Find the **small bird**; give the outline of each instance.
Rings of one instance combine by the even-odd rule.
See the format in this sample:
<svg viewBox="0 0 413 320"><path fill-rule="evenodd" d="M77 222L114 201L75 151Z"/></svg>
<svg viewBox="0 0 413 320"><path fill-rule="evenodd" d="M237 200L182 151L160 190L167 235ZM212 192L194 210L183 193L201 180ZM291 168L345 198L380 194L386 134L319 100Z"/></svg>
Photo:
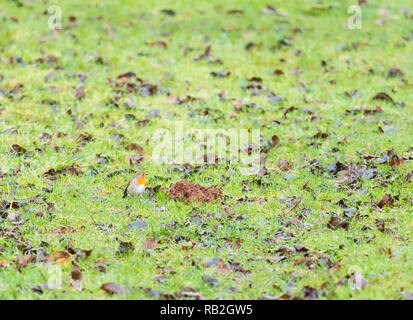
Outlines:
<svg viewBox="0 0 413 320"><path fill-rule="evenodd" d="M137 172L129 182L126 187L124 191L123 198L126 198L128 194L132 196L137 195L142 193L145 191L146 183L146 173L144 172Z"/></svg>

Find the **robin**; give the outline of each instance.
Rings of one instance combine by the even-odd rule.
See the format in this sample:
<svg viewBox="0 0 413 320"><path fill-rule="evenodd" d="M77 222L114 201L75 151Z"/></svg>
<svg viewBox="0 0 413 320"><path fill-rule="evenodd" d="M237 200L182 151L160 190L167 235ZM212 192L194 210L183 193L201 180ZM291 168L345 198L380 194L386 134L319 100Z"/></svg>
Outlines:
<svg viewBox="0 0 413 320"><path fill-rule="evenodd" d="M127 195L131 195L132 196L136 195L141 194L145 191L146 183L146 173L144 172L137 172L129 182L126 187L124 191L123 198L127 197Z"/></svg>

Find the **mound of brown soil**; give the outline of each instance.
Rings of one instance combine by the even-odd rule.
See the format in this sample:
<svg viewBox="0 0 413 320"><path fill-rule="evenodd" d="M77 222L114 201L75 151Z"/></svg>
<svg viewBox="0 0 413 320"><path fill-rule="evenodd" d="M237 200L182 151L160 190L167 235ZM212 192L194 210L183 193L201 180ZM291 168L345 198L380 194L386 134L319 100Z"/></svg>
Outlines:
<svg viewBox="0 0 413 320"><path fill-rule="evenodd" d="M185 202L194 201L206 202L210 202L223 197L221 188L211 188L207 187L187 181L182 180L172 185L172 187L166 190L167 194L172 198L176 200L181 200Z"/></svg>

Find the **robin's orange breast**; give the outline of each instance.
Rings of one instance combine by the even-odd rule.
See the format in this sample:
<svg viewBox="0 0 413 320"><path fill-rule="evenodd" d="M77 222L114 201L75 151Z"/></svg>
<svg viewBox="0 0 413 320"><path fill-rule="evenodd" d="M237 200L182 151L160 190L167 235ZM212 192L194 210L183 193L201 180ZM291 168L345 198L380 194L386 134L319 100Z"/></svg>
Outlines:
<svg viewBox="0 0 413 320"><path fill-rule="evenodd" d="M145 185L146 187L146 180L144 176L142 178L138 178L137 180L137 184L141 185Z"/></svg>

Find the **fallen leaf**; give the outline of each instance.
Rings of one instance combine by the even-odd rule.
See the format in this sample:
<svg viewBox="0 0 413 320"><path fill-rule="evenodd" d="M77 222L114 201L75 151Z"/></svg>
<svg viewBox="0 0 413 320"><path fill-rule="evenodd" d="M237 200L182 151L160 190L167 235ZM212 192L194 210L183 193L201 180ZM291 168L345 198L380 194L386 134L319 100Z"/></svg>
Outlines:
<svg viewBox="0 0 413 320"><path fill-rule="evenodd" d="M350 283L357 289L361 289L365 287L368 281L360 274L358 273L354 273L349 279Z"/></svg>
<svg viewBox="0 0 413 320"><path fill-rule="evenodd" d="M315 288L307 286L304 286L302 290L304 294L304 298L310 300L317 299L318 297L318 290Z"/></svg>
<svg viewBox="0 0 413 320"><path fill-rule="evenodd" d="M161 12L167 15L171 16L175 16L176 14L177 13L173 10L169 9L162 9Z"/></svg>
<svg viewBox="0 0 413 320"><path fill-rule="evenodd" d="M137 220L135 221L134 221L128 224L128 226L127 226L129 230L133 230L138 228L140 229L144 229L147 225L146 221L144 220Z"/></svg>
<svg viewBox="0 0 413 320"><path fill-rule="evenodd" d="M27 151L26 149L16 144L13 144L11 148L11 153L20 155L26 153Z"/></svg>
<svg viewBox="0 0 413 320"><path fill-rule="evenodd" d="M167 44L166 42L161 40L156 40L158 41L154 41L150 43L150 46L159 46L165 48L163 49L167 49Z"/></svg>
<svg viewBox="0 0 413 320"><path fill-rule="evenodd" d="M82 281L83 275L81 270L79 266L75 264L72 269L71 272L72 284L71 282L72 287L76 289L77 290L81 290L82 288Z"/></svg>
<svg viewBox="0 0 413 320"><path fill-rule="evenodd" d="M201 293L193 291L188 291L182 290L180 291L175 293L175 296L178 298L188 298L202 300L207 300L205 296Z"/></svg>
<svg viewBox="0 0 413 320"><path fill-rule="evenodd" d="M346 230L348 229L348 222L343 220L338 217L331 217L327 225L330 229L334 229L342 228Z"/></svg>
<svg viewBox="0 0 413 320"><path fill-rule="evenodd" d="M149 237L144 241L143 246L144 248L149 250L153 249L157 247L158 243L155 238L156 237Z"/></svg>
<svg viewBox="0 0 413 320"><path fill-rule="evenodd" d="M371 99L376 100L381 100L391 102L393 104L394 104L394 100L387 94L383 92L380 92L378 93Z"/></svg>
<svg viewBox="0 0 413 320"><path fill-rule="evenodd" d="M16 258L16 262L18 266L25 267L30 263L32 263L36 262L37 256L34 254L30 254L26 255L19 257Z"/></svg>
<svg viewBox="0 0 413 320"><path fill-rule="evenodd" d="M210 284L211 287L217 287L218 283L218 281L215 277L211 276L204 276L203 275L202 280L205 282L209 284Z"/></svg>
<svg viewBox="0 0 413 320"><path fill-rule="evenodd" d="M224 70L219 70L221 71L212 71L211 74L212 76L216 77L220 77L222 78L227 77L232 73Z"/></svg>
<svg viewBox="0 0 413 320"><path fill-rule="evenodd" d="M381 208L385 207L386 206L393 206L394 200L394 198L389 194L385 194L378 204L378 207Z"/></svg>
<svg viewBox="0 0 413 320"><path fill-rule="evenodd" d="M70 253L63 251L56 251L49 255L48 258L49 261L53 261L57 264L62 264L66 263L71 260L72 256Z"/></svg>
<svg viewBox="0 0 413 320"><path fill-rule="evenodd" d="M279 162L278 162L277 166L282 170L284 171L288 171L292 170L292 167L288 160L283 160Z"/></svg>
<svg viewBox="0 0 413 320"><path fill-rule="evenodd" d="M119 244L119 253L122 254L128 253L134 250L135 248L135 246L130 242L122 242L122 240Z"/></svg>
<svg viewBox="0 0 413 320"><path fill-rule="evenodd" d="M392 67L389 71L387 75L388 78L392 78L400 76L401 77L405 76L404 75L403 71L399 68L395 67Z"/></svg>
<svg viewBox="0 0 413 320"><path fill-rule="evenodd" d="M380 230L378 231L384 232L385 230L385 224L383 219L376 219L376 222L375 223L377 227Z"/></svg>
<svg viewBox="0 0 413 320"><path fill-rule="evenodd" d="M127 286L119 284L118 284L111 282L107 282L109 283L104 283L101 287L101 289L110 294L127 294L129 290Z"/></svg>

